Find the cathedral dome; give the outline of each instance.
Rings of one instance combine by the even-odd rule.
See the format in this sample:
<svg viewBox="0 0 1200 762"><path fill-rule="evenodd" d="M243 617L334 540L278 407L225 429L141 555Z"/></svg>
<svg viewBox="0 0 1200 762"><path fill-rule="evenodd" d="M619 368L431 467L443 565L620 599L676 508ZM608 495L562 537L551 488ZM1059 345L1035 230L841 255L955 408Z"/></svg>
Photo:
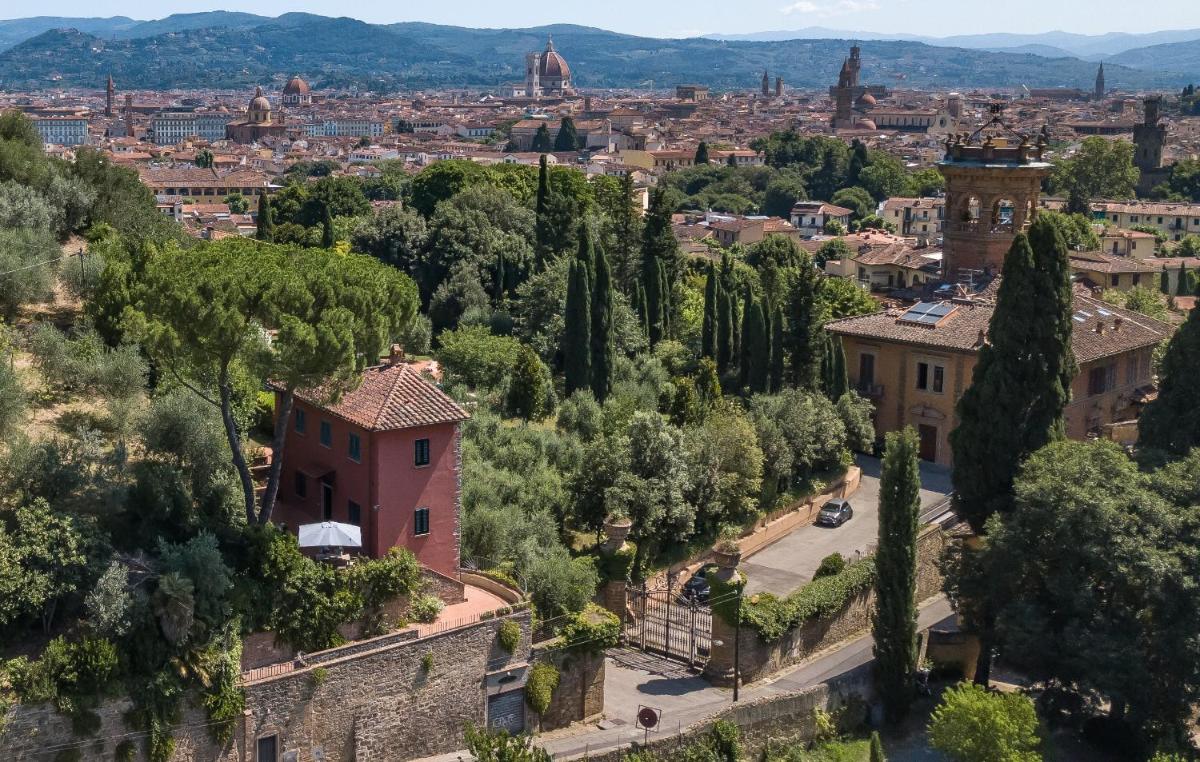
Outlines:
<svg viewBox="0 0 1200 762"><path fill-rule="evenodd" d="M261 87L257 87L255 97L249 102L248 111L271 111L271 106L269 101L265 96Z"/></svg>
<svg viewBox="0 0 1200 762"><path fill-rule="evenodd" d="M540 60L539 76L543 78L559 78L566 79L570 77L570 69L564 58L554 50L553 41L548 41L546 49Z"/></svg>
<svg viewBox="0 0 1200 762"><path fill-rule="evenodd" d="M283 90L283 95L307 95L310 91L309 85L302 79L298 76L294 76L288 81Z"/></svg>
<svg viewBox="0 0 1200 762"><path fill-rule="evenodd" d="M868 92L864 92L856 101L856 105L860 108L867 108L874 107L877 103L876 98Z"/></svg>
<svg viewBox="0 0 1200 762"><path fill-rule="evenodd" d="M873 131L878 129L873 120L867 119L862 119L857 122L856 125L860 129Z"/></svg>

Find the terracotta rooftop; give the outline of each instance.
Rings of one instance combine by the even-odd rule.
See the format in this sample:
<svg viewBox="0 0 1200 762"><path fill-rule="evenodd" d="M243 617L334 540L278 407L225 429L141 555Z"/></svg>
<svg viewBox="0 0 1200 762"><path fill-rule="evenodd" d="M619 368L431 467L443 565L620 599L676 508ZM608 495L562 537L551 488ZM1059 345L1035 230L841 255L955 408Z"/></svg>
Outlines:
<svg viewBox="0 0 1200 762"><path fill-rule="evenodd" d="M328 402L329 395L318 389L296 391L297 398L368 430L385 431L461 421L470 417L468 413L435 385L424 379L412 365L401 361L367 368L363 373L361 384L355 389L344 394L335 402Z"/></svg>
<svg viewBox="0 0 1200 762"><path fill-rule="evenodd" d="M900 320L905 310L893 310L831 321L826 326L832 333L961 352L976 352L979 348L981 335L986 334L994 308L992 304L976 300L972 303L953 302L953 310L936 324L918 324ZM1074 301L1072 347L1077 363L1081 364L1136 349L1152 346L1171 336L1174 330L1172 326L1134 312L1113 306L1101 301L1075 294Z"/></svg>
<svg viewBox="0 0 1200 762"><path fill-rule="evenodd" d="M1069 257L1071 268L1103 273L1158 273L1162 268L1161 260L1156 259L1147 261L1134 258L1114 255L1098 251L1085 251L1081 252L1070 252Z"/></svg>
<svg viewBox="0 0 1200 762"><path fill-rule="evenodd" d="M1093 209L1098 209L1109 213L1158 215L1171 216L1200 216L1200 204L1172 203L1146 202L1106 203L1093 204Z"/></svg>

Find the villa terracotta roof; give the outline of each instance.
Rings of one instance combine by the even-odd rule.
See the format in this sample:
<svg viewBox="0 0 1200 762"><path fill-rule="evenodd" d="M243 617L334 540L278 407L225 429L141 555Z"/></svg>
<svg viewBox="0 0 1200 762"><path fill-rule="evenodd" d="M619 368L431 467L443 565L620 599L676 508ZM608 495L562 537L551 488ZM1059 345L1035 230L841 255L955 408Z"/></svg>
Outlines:
<svg viewBox="0 0 1200 762"><path fill-rule="evenodd" d="M1097 251L1088 251L1084 252L1071 252L1069 258L1071 267L1075 269L1103 273L1155 273L1160 272L1162 266L1160 260L1145 261L1130 257L1119 256Z"/></svg>
<svg viewBox="0 0 1200 762"><path fill-rule="evenodd" d="M1159 215L1168 216L1200 216L1200 204L1172 203L1140 202L1128 203L1105 202L1093 205L1093 209L1098 209L1110 213Z"/></svg>
<svg viewBox="0 0 1200 762"><path fill-rule="evenodd" d="M384 431L462 421L470 417L467 412L436 386L425 379L409 364L401 362L367 368L363 373L362 382L357 388L344 394L336 402L328 402L328 395L321 389L296 391L297 398L366 429L374 431Z"/></svg>
<svg viewBox="0 0 1200 762"><path fill-rule="evenodd" d="M900 309L831 321L825 328L837 334L959 352L976 352L979 348L981 335L986 334L994 308L990 303L976 301L972 303L954 303L955 309L937 324L917 324L899 320L906 310ZM1133 350L1156 345L1171 336L1174 330L1173 326L1134 312L1094 299L1075 294L1073 303L1072 348L1077 363L1081 364Z"/></svg>

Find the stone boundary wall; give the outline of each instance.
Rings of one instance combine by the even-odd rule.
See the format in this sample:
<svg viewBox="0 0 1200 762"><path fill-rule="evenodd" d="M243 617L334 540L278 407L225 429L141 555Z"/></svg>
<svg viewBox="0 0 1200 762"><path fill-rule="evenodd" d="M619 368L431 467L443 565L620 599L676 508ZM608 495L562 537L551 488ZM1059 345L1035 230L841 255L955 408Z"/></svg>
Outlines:
<svg viewBox="0 0 1200 762"><path fill-rule="evenodd" d="M757 631L747 625L741 628L739 665L743 683L749 683L765 677L788 666L805 661L823 650L868 631L874 602L874 589L850 599L839 612L830 617L807 622L783 635L779 640L768 642L763 640ZM939 527L930 525L923 528L918 537L917 602L920 603L942 593L942 576L938 563L949 538ZM717 648L733 650L732 643ZM709 663L722 663L716 658Z"/></svg>
<svg viewBox="0 0 1200 762"><path fill-rule="evenodd" d="M559 685L552 694L550 706L540 718L529 707L527 713L527 727L532 732L546 732L569 726L573 723L599 717L604 712L605 657L603 653L575 653L557 650L563 644L561 638L535 643L530 652L530 664L549 663L558 668L560 675Z"/></svg>
<svg viewBox="0 0 1200 762"><path fill-rule="evenodd" d="M805 741L814 738L814 710L818 709L835 714L839 713L843 730L852 730L866 719L865 708L875 697L870 665L864 665L831 679L797 692L759 698L734 704L712 717L675 733L650 733L648 743L643 746L641 734L631 729L631 742L617 749L585 755L592 762L622 762L632 748L644 748L657 753L668 754L704 737L716 721L725 720L739 726L746 759L758 759L760 751L772 740Z"/></svg>
<svg viewBox="0 0 1200 762"><path fill-rule="evenodd" d="M221 749L211 740L204 711L185 699L181 724L174 731L176 746L170 762L253 762L257 738L277 733L279 760L338 762L389 762L452 752L465 747L464 723L486 724L486 674L525 666L530 654L530 611L522 611L415 639L386 636L305 657L308 665L246 684L246 710L230 742ZM137 744L137 759L142 761L142 734L125 727L123 717L132 704L124 697L106 701L96 710L102 721L98 733L84 739L73 734L70 719L49 704L19 705L9 710L0 733L0 759L16 762L53 762L57 751L68 746L79 750L78 762L111 762L118 741L128 737ZM511 655L496 642L499 625L508 619L520 623L522 640Z"/></svg>

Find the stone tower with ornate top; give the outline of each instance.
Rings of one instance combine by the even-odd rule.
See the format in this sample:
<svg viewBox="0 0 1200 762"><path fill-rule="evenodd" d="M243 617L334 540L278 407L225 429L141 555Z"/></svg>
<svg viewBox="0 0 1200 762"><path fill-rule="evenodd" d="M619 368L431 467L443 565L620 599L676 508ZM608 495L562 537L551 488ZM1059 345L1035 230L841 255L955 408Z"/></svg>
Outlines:
<svg viewBox="0 0 1200 762"><path fill-rule="evenodd" d="M946 180L943 243L943 275L948 280L958 280L964 272L975 270L999 272L1013 239L1029 225L1037 212L1041 183L1051 170L1051 164L1042 159L1049 140L1045 128L1034 139L1015 131L1002 121L1002 105L992 105L992 119L973 133L950 135L945 142L945 156L937 167Z"/></svg>
<svg viewBox="0 0 1200 762"><path fill-rule="evenodd" d="M1106 91L1104 68L1102 61L1099 65L1098 71L1096 77L1093 96L1095 100L1100 100L1104 98Z"/></svg>

